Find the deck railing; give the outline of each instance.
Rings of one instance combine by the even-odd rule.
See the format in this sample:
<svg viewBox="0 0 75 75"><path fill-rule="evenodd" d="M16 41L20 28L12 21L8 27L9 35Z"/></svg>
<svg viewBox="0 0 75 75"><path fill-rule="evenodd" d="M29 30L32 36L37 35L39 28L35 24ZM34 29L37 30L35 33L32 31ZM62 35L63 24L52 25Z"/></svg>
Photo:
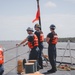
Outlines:
<svg viewBox="0 0 75 75"><path fill-rule="evenodd" d="M9 54L10 55L10 51L15 51L15 54L14 57L13 57L4 62L4 69L5 71L4 71L4 75L8 75L11 71L17 68L17 62L19 57L23 56L23 55L25 55L30 52L29 51L22 52L21 54L18 54L19 52L18 52L19 50L18 49L19 49L19 47L14 47L4 50L5 59L7 57L7 54L6 54L8 52ZM16 64L13 68L12 66L14 65L12 62L15 62ZM8 56L9 58L10 56ZM11 62L12 64L10 64ZM9 66L11 66L9 67ZM8 70L8 69L10 69ZM14 61L15 60L15 61ZM7 67L7 68L6 68ZM10 67L11 67L11 68ZM16 73L17 73L17 72Z"/></svg>
<svg viewBox="0 0 75 75"><path fill-rule="evenodd" d="M17 46L7 49L4 50L4 54L6 59L5 58L6 61L4 63L4 68L5 70L4 75L8 75L10 73L15 70L17 74L16 68L17 70L17 65L18 58L24 55L25 56L27 56L27 53L29 53L29 50L25 51L23 51L19 52L22 47L23 49L22 45L21 47L15 47ZM64 56L66 51L69 50L70 56L65 56L68 57L69 57L71 61L71 64L74 64L72 62L72 58L75 60L75 57L72 57L71 52L72 51L70 50L75 51L75 49L71 49L70 47L70 42L69 40L66 46L66 48L59 48L61 47L57 48L58 52L60 50L64 50L63 55L61 56L57 56L62 58L61 59L60 62L63 62L63 57L66 57ZM46 47L44 47L44 49L49 49ZM14 51L14 54L10 52ZM22 60L24 58L23 56ZM9 58L10 56L10 60ZM14 64L15 62L16 64ZM11 53L11 54L10 55L10 53ZM11 55L12 54L14 55ZM14 57L13 58L13 56L14 56ZM12 58L11 59L11 57L12 57ZM8 59L7 60L7 58L8 58Z"/></svg>

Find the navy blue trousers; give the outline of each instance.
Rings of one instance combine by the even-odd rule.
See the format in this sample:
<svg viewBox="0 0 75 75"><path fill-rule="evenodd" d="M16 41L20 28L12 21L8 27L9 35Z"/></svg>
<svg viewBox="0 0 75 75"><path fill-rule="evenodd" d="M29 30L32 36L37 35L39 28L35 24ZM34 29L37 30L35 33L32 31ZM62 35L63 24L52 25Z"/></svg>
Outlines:
<svg viewBox="0 0 75 75"><path fill-rule="evenodd" d="M43 43L39 44L39 57L38 62L41 69L43 69L43 65L42 56L43 47Z"/></svg>
<svg viewBox="0 0 75 75"><path fill-rule="evenodd" d="M0 65L0 75L3 75L4 70L3 65Z"/></svg>
<svg viewBox="0 0 75 75"><path fill-rule="evenodd" d="M57 57L56 52L56 45L49 45L48 48L48 53L49 61L51 65L53 70L56 70L56 55Z"/></svg>
<svg viewBox="0 0 75 75"><path fill-rule="evenodd" d="M38 56L39 58L38 54L38 50L35 49L38 47L33 47L35 48L31 49L29 56L29 60L38 60Z"/></svg>

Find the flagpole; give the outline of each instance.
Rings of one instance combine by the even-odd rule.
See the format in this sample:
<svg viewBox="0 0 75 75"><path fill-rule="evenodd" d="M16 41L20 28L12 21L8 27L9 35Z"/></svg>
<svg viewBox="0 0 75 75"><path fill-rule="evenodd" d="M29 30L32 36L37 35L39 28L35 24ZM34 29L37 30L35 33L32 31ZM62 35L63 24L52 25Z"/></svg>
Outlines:
<svg viewBox="0 0 75 75"><path fill-rule="evenodd" d="M39 15L39 20L40 30L41 28L41 17ZM37 9L39 9L39 0L35 0L37 1Z"/></svg>

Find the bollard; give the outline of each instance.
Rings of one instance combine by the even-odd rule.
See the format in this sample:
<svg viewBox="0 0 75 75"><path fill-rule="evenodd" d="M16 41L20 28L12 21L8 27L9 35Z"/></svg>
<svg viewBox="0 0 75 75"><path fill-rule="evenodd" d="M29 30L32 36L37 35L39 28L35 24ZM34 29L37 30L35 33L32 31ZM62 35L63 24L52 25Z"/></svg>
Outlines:
<svg viewBox="0 0 75 75"><path fill-rule="evenodd" d="M25 72L28 73L34 73L35 72L34 69L34 63L25 63Z"/></svg>
<svg viewBox="0 0 75 75"><path fill-rule="evenodd" d="M37 69L37 60L28 60L29 63L34 63L34 70L36 73Z"/></svg>

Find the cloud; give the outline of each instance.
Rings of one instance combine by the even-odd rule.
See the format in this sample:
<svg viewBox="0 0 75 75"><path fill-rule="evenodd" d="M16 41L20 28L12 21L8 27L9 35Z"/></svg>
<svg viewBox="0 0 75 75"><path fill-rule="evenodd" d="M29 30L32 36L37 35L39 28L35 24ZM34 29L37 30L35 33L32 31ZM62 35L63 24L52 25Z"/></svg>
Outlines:
<svg viewBox="0 0 75 75"><path fill-rule="evenodd" d="M0 17L0 27L1 25L0 30L0 40L20 40L24 39L28 35L26 31L27 27L32 27L33 28L34 27L34 23L31 22L33 19L34 18L33 15L27 16L29 15L25 16L3 16L5 17L1 16ZM44 32L45 38L49 32L50 32L49 27L51 24L55 24L56 26L56 32L57 32L59 37L75 37L75 15L69 14L48 14L50 15L41 14L42 17L41 18L42 31Z"/></svg>
<svg viewBox="0 0 75 75"><path fill-rule="evenodd" d="M43 21L42 24L42 28L45 34L47 35L49 31L49 27L51 24L55 24L56 26L56 32L58 33L59 37L75 37L74 34L75 36L75 15L69 14L51 14L49 15L43 15L42 20ZM43 24L43 22L44 22L44 23ZM45 30L46 30L46 31L45 32ZM72 30L72 31L71 32L71 30Z"/></svg>
<svg viewBox="0 0 75 75"><path fill-rule="evenodd" d="M63 0L65 1L72 2L70 3L75 3L75 0Z"/></svg>
<svg viewBox="0 0 75 75"><path fill-rule="evenodd" d="M26 29L29 27L33 27L32 20L33 20L33 16L28 15L26 16L4 16L0 15L0 27L1 25L0 30L0 37L1 35L0 40L21 40L25 38L26 36L27 38L27 34Z"/></svg>
<svg viewBox="0 0 75 75"><path fill-rule="evenodd" d="M56 4L50 1L46 3L45 6L51 8L57 7L56 6Z"/></svg>

